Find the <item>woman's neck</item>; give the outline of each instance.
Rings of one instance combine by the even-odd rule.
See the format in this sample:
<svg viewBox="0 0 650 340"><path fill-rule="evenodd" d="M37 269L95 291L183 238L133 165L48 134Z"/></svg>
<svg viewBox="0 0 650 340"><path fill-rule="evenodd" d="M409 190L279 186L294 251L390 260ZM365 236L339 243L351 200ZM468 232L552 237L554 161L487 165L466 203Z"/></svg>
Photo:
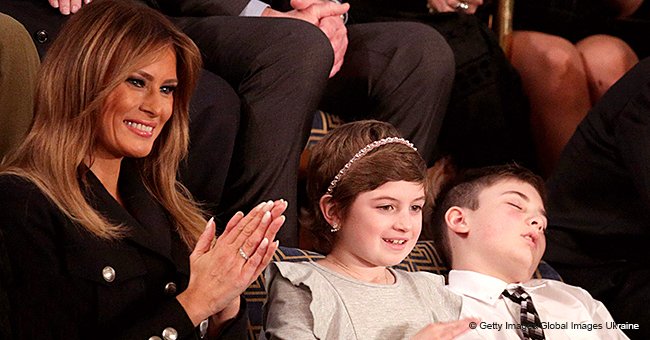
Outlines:
<svg viewBox="0 0 650 340"><path fill-rule="evenodd" d="M109 193L118 203L122 204L122 202L118 192L118 182L121 166L122 158L111 158L93 157L91 165L87 159L86 164L102 184Z"/></svg>
<svg viewBox="0 0 650 340"><path fill-rule="evenodd" d="M378 266L366 266L355 263L356 261L349 260L347 256L333 252L331 252L321 261L319 263L327 268L332 270L338 273L355 279L360 281L379 284L389 285L394 284L395 280L394 276L386 267Z"/></svg>

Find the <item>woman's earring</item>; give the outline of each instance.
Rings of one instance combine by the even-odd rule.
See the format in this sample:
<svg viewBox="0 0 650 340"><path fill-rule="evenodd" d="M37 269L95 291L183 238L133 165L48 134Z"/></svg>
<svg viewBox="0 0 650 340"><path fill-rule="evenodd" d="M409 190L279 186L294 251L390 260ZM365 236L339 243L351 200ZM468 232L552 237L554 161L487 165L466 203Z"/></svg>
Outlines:
<svg viewBox="0 0 650 340"><path fill-rule="evenodd" d="M332 224L330 231L331 233L335 233L339 231L340 229L340 227L336 222Z"/></svg>

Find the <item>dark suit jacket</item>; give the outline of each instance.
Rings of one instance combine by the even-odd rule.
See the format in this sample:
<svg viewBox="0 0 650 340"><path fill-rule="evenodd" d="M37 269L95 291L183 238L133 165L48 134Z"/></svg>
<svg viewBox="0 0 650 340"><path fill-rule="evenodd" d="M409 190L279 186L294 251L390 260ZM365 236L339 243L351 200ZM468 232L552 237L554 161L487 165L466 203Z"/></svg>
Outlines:
<svg viewBox="0 0 650 340"><path fill-rule="evenodd" d="M59 13L58 9L52 8L46 0L1 0L0 5L0 12L11 16L24 25L33 37L40 55L43 56L50 43L54 40L62 24L69 18ZM185 0L181 1L175 0L132 0L137 1L159 10L166 15L172 17L195 17L218 16L238 16L250 0Z"/></svg>
<svg viewBox="0 0 650 340"><path fill-rule="evenodd" d="M47 1L29 0L8 0L6 1L0 1L0 12L9 15L24 25L28 32L34 40L37 49L41 58L44 56L45 52L53 40L60 29L61 25L67 20L67 17L59 13L57 9L52 8Z"/></svg>
<svg viewBox="0 0 650 340"><path fill-rule="evenodd" d="M545 258L553 263L589 266L606 263L623 263L628 261L648 263L648 245L650 235L650 58L640 62L613 86L592 109L581 123L565 148L557 167L547 184L549 225Z"/></svg>
<svg viewBox="0 0 650 340"><path fill-rule="evenodd" d="M250 0L139 0L150 6L159 9L165 14L171 16L203 17L208 16L238 16Z"/></svg>
<svg viewBox="0 0 650 340"><path fill-rule="evenodd" d="M11 272L0 274L12 279L7 283L11 310L10 318L15 338L22 339L147 339L151 336L160 336L165 328L171 327L177 330L181 338L192 338L196 336L194 327L175 296L186 288L189 277L189 250L180 239L162 207L150 196L129 164L125 159L119 185L126 209L116 202L91 172L86 176L89 184L87 199L107 218L128 228L128 236L121 240L112 242L97 238L75 224L67 217L32 183L15 176L0 176L0 230L3 235ZM245 338L247 323L243 302L239 315L224 331L223 337ZM177 286L174 291L169 283Z"/></svg>

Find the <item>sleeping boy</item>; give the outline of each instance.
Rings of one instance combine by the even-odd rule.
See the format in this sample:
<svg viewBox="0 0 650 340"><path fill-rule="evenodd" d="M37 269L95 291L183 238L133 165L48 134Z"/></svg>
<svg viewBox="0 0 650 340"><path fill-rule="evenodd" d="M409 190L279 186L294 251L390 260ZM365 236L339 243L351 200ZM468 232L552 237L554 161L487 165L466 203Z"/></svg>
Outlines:
<svg viewBox="0 0 650 340"><path fill-rule="evenodd" d="M448 289L462 297L461 317L477 317L482 321L468 326L472 329L459 338L468 339L629 339L624 333L618 329L606 307L583 289L553 280L531 279L545 251L545 232L547 221L544 206L544 183L541 178L526 169L516 165L504 165L481 168L468 172L443 194L434 212L433 223L439 248L443 251L452 269L449 275Z"/></svg>

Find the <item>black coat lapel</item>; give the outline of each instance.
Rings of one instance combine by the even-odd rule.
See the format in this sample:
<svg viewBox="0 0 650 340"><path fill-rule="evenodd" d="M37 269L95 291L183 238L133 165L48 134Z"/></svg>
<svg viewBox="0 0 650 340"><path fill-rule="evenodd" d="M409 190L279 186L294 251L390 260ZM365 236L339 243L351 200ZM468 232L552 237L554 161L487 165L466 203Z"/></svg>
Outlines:
<svg viewBox="0 0 650 340"><path fill-rule="evenodd" d="M126 240L148 249L171 260L171 234L173 227L164 210L149 194L137 173L126 158L123 162L118 184L118 188L125 207L121 206L108 192L97 178L91 171L87 172L86 178L90 189L87 198L91 205L112 222L124 225L128 230Z"/></svg>

